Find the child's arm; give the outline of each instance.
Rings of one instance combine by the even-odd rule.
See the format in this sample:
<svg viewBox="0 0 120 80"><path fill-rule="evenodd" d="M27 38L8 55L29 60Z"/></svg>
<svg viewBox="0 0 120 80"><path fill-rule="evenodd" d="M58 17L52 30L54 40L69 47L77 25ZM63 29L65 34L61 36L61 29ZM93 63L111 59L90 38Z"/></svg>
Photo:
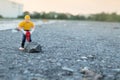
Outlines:
<svg viewBox="0 0 120 80"><path fill-rule="evenodd" d="M18 28L18 30L24 32L22 33L26 34L26 31L23 30L24 22L20 22Z"/></svg>
<svg viewBox="0 0 120 80"><path fill-rule="evenodd" d="M21 31L25 34L26 34L26 31L22 30L24 29L22 28L20 26L16 28L18 29L16 30Z"/></svg>
<svg viewBox="0 0 120 80"><path fill-rule="evenodd" d="M31 35L34 31L35 29L35 26L33 22L31 22L32 24L31 25L32 27L30 31Z"/></svg>
<svg viewBox="0 0 120 80"><path fill-rule="evenodd" d="M32 35L33 31L34 33L35 27L33 26L30 32Z"/></svg>
<svg viewBox="0 0 120 80"><path fill-rule="evenodd" d="M26 30L25 32L22 28L21 31L25 34L26 34Z"/></svg>

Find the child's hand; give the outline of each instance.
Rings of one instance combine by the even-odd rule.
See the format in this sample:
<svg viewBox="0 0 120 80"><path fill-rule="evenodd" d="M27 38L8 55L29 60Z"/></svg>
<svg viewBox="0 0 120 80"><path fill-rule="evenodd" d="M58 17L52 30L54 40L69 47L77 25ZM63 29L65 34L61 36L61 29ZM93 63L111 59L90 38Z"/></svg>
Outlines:
<svg viewBox="0 0 120 80"><path fill-rule="evenodd" d="M32 30L30 32L31 35L33 33L35 28L32 28Z"/></svg>
<svg viewBox="0 0 120 80"><path fill-rule="evenodd" d="M23 31L24 34L26 34L26 31Z"/></svg>
<svg viewBox="0 0 120 80"><path fill-rule="evenodd" d="M22 28L21 31L25 34L26 34L26 30L25 32Z"/></svg>
<svg viewBox="0 0 120 80"><path fill-rule="evenodd" d="M31 34L34 32L30 31L30 35Z"/></svg>
<svg viewBox="0 0 120 80"><path fill-rule="evenodd" d="M16 31L20 31L20 29L19 28L15 28Z"/></svg>

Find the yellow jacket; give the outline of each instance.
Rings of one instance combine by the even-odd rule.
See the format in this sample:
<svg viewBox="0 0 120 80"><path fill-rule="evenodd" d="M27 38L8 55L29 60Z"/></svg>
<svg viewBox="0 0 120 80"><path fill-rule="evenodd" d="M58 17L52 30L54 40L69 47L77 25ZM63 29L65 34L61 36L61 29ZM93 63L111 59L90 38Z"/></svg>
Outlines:
<svg viewBox="0 0 120 80"><path fill-rule="evenodd" d="M31 21L27 22L23 21L19 23L19 28L25 30L32 30L30 29L34 28L34 23Z"/></svg>

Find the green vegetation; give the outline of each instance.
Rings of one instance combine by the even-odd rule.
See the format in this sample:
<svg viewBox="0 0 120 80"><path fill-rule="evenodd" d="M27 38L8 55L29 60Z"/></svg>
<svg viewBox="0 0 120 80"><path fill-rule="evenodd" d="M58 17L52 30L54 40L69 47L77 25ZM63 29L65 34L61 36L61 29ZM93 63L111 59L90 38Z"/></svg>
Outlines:
<svg viewBox="0 0 120 80"><path fill-rule="evenodd" d="M96 14L92 14L88 16L80 15L74 15L67 13L63 13L49 12L50 13L43 12L39 13L39 12L30 13L26 11L27 12L24 12L22 16L18 16L18 18L25 18L23 17L27 14L32 15L30 16L34 19L53 19L68 20L88 20L97 21L101 21L116 22L120 22L120 15L119 15L115 13L104 13L104 12Z"/></svg>
<svg viewBox="0 0 120 80"><path fill-rule="evenodd" d="M104 13L94 14L90 15L87 19L88 20L101 21L115 22L120 22L120 15L119 15L115 13L108 14L103 12Z"/></svg>
<svg viewBox="0 0 120 80"><path fill-rule="evenodd" d="M58 19L65 20L63 19L68 20L84 20L87 18L85 16L79 15L74 15L67 13L63 13L49 12L50 13L42 12L40 13L36 12L32 13L32 14L26 11L27 12L24 12L22 16L18 16L18 18L24 18L25 15L28 14L32 17L30 18L37 19Z"/></svg>
<svg viewBox="0 0 120 80"><path fill-rule="evenodd" d="M1 16L0 14L0 18L4 18Z"/></svg>

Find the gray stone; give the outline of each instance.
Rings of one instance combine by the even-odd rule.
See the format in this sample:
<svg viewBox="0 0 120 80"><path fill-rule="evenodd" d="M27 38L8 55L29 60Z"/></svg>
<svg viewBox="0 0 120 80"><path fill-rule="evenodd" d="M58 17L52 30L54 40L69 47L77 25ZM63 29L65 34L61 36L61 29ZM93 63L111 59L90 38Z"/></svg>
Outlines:
<svg viewBox="0 0 120 80"><path fill-rule="evenodd" d="M31 42L27 44L25 48L25 52L31 53L35 53L42 52L42 48L41 45L35 42Z"/></svg>
<svg viewBox="0 0 120 80"><path fill-rule="evenodd" d="M119 73L120 73L120 69L119 68L117 69L112 69L112 71Z"/></svg>
<svg viewBox="0 0 120 80"><path fill-rule="evenodd" d="M62 66L63 65L59 62L55 64L58 66Z"/></svg>
<svg viewBox="0 0 120 80"><path fill-rule="evenodd" d="M36 77L29 79L32 80L49 80L45 78Z"/></svg>
<svg viewBox="0 0 120 80"><path fill-rule="evenodd" d="M102 80L103 78L103 76L102 75L97 73L93 71L88 69L89 68L84 67L86 68L81 69L81 73L83 74L83 80Z"/></svg>
<svg viewBox="0 0 120 80"><path fill-rule="evenodd" d="M74 70L70 68L66 67L62 67L63 70L65 70L69 71L74 72Z"/></svg>
<svg viewBox="0 0 120 80"><path fill-rule="evenodd" d="M104 77L104 80L115 80L115 76L113 75L108 75Z"/></svg>
<svg viewBox="0 0 120 80"><path fill-rule="evenodd" d="M13 76L13 79L11 80L28 80L27 77L25 77L21 75L17 75Z"/></svg>
<svg viewBox="0 0 120 80"><path fill-rule="evenodd" d="M82 61L83 60L87 60L88 58L85 56L81 56Z"/></svg>
<svg viewBox="0 0 120 80"><path fill-rule="evenodd" d="M72 76L74 72L74 70L70 68L66 67L62 67L63 72L62 75L67 76Z"/></svg>
<svg viewBox="0 0 120 80"><path fill-rule="evenodd" d="M87 58L91 60L94 60L95 59L95 55L88 55Z"/></svg>
<svg viewBox="0 0 120 80"><path fill-rule="evenodd" d="M1 80L1 78L5 78L7 76L8 70L6 67L0 67L0 79Z"/></svg>
<svg viewBox="0 0 120 80"><path fill-rule="evenodd" d="M30 72L27 70L26 69L23 73L25 74L29 74Z"/></svg>
<svg viewBox="0 0 120 80"><path fill-rule="evenodd" d="M116 80L120 80L120 74L117 74L116 79Z"/></svg>

